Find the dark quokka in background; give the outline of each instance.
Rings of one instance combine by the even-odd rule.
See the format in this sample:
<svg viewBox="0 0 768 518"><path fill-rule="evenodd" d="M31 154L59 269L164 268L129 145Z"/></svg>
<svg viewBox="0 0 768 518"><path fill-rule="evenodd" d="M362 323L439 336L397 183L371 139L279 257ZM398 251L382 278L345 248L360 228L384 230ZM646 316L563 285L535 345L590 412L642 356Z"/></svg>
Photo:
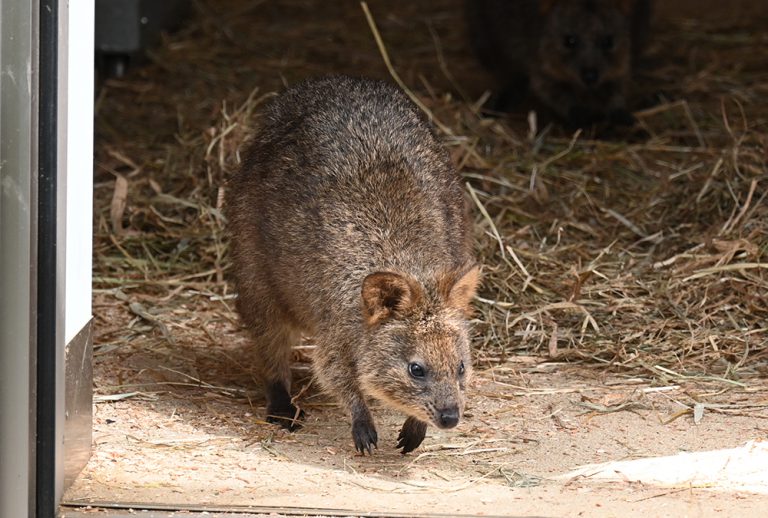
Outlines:
<svg viewBox="0 0 768 518"><path fill-rule="evenodd" d="M400 433L398 447L409 453L423 441L428 422L445 429L456 426L462 416L471 364L467 314L479 277L473 257L469 223L461 181L448 156L417 108L396 88L385 82L343 77L327 77L301 83L278 96L266 110L241 169L229 183L225 207L231 235L231 256L238 295L237 307L252 336L266 390L268 419L293 430L301 413L291 401L290 350L302 334L314 336L316 344L313 361L316 378L327 391L336 396L352 416L352 437L357 451L370 453L379 439L366 398L372 397L408 415Z"/></svg>
<svg viewBox="0 0 768 518"><path fill-rule="evenodd" d="M634 67L647 38L651 11L651 0L466 0L466 11L471 41L479 60L495 77L499 85L496 106L503 111L510 111L530 92L543 106L570 126L581 127L603 122L628 125L635 122L627 105Z"/></svg>

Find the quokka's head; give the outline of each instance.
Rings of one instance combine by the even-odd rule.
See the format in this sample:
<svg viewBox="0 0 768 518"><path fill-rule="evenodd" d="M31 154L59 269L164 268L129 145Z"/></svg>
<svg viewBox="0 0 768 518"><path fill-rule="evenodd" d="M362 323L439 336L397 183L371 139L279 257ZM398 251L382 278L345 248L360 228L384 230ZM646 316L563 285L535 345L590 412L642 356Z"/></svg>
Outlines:
<svg viewBox="0 0 768 518"><path fill-rule="evenodd" d="M475 293L479 279L479 269L476 265L439 273L426 287L410 275L397 272L379 272L368 275L362 283L362 306L366 343L360 345L365 348L358 361L358 376L364 391L388 405L420 420L432 423L441 428L451 428L457 425L463 413L465 401L465 389L471 374L471 359L467 317L470 313L470 303Z"/></svg>
<svg viewBox="0 0 768 518"><path fill-rule="evenodd" d="M631 62L631 13L635 0L540 0L539 5L544 21L538 56L539 65L544 75L578 90L595 90L607 84L619 83L629 77Z"/></svg>

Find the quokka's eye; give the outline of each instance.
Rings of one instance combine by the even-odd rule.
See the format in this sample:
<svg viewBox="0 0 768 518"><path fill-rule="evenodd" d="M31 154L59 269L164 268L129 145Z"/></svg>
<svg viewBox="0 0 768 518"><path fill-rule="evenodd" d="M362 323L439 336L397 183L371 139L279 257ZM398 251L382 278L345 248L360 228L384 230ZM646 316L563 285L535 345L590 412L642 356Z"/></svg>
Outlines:
<svg viewBox="0 0 768 518"><path fill-rule="evenodd" d="M418 363L413 362L408 364L408 370L410 375L415 378L422 378L426 376L426 371L424 367Z"/></svg>
<svg viewBox="0 0 768 518"><path fill-rule="evenodd" d="M563 39L563 44L565 48L570 49L575 49L579 44L579 39L577 36L571 35L566 35Z"/></svg>
<svg viewBox="0 0 768 518"><path fill-rule="evenodd" d="M463 361L461 361L459 367L458 372L460 376L465 374L465 366Z"/></svg>

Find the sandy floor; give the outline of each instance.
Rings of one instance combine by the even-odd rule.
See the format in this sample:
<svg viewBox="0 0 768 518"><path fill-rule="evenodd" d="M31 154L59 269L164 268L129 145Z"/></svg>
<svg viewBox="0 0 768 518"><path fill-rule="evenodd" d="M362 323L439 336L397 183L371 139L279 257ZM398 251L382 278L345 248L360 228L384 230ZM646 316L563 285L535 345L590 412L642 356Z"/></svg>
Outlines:
<svg viewBox="0 0 768 518"><path fill-rule="evenodd" d="M261 402L234 399L221 387L189 388L171 384L169 390L125 394L120 401L100 401L95 406L94 453L90 464L65 497L68 502L81 504L103 502L194 505L247 509L250 505L393 512L405 515L420 513L491 515L602 516L638 516L651 508L656 515L700 516L749 516L768 503L768 497L693 487L657 488L622 482L611 485L580 479L556 482L550 479L584 464L738 446L750 439L766 438L768 430L768 384L751 384L747 387L676 385L652 387L638 380L603 378L559 364L537 364L531 359L521 358L477 375L466 421L453 431L430 430L422 448L407 456L393 449L401 417L379 408L380 447L371 458L355 455L347 417L325 397L307 390L302 401L310 416L301 432L290 434L263 422ZM693 399L709 404L698 424L693 423ZM128 364L137 364L149 359L137 351Z"/></svg>

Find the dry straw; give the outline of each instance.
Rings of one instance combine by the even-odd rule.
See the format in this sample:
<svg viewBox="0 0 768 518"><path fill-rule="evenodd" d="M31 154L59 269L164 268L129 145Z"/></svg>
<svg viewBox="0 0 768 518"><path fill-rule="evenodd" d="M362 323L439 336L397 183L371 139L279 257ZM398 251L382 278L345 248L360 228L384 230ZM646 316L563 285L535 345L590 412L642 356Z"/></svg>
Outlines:
<svg viewBox="0 0 768 518"><path fill-rule="evenodd" d="M228 1L229 11L212 2L198 3L208 17L197 16L186 30L166 40L146 67L102 84L98 101L94 279L96 288L97 358L126 354L139 338L163 362L209 381L224 366L251 385L248 362L227 348L246 341L238 329L227 278L227 243L220 203L227 177L235 170L260 106L285 84L305 76L332 71L384 77L391 73L437 122L455 163L460 167L475 216L478 259L483 263L484 284L476 302L476 361L481 369L521 354L665 382L700 377L728 382L766 374L768 335L768 177L766 166L768 135L768 73L763 32L745 33L737 40L700 37L714 28L669 24L660 29L651 52L657 63L639 82L640 93L665 92L658 104L637 113L640 128L616 135L567 134L523 117L490 118L477 109L488 98L481 91L467 102L450 92L454 83L473 93L473 60L461 38L461 11L453 1L426 10L415 3L374 3L365 13L334 3L323 3L322 16L297 10L289 16L276 5ZM691 64L694 51L709 58L707 66ZM302 360L311 352L305 347L295 353ZM112 372L115 384L129 381ZM227 391L214 383L209 391Z"/></svg>

